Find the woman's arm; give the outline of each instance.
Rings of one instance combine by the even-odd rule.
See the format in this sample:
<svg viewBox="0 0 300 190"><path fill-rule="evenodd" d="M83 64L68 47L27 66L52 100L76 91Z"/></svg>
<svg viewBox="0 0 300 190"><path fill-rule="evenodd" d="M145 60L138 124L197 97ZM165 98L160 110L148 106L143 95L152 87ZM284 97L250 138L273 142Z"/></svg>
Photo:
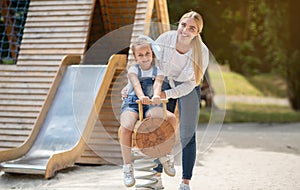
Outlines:
<svg viewBox="0 0 300 190"><path fill-rule="evenodd" d="M188 94L195 88L196 84L195 80L192 80L184 82L182 84L178 85L175 87L168 90L165 90L165 95L167 99L171 98L175 99L186 95Z"/></svg>
<svg viewBox="0 0 300 190"><path fill-rule="evenodd" d="M128 92L130 88L130 83L126 83L128 84L121 90L121 95L122 99L129 97L128 96Z"/></svg>

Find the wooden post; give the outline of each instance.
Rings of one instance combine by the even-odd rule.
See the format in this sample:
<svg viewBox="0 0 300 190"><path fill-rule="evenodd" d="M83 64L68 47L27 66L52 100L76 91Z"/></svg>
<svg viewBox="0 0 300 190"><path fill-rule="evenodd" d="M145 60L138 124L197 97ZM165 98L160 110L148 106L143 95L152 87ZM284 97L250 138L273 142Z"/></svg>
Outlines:
<svg viewBox="0 0 300 190"><path fill-rule="evenodd" d="M144 119L143 116L143 111L142 102L139 100L137 100L136 103L138 103L139 115L139 119L141 123L143 119Z"/></svg>
<svg viewBox="0 0 300 190"><path fill-rule="evenodd" d="M158 22L162 24L159 25L159 29L160 33L163 33L170 30L170 25L168 11L167 4L166 0L155 0L155 7L157 12Z"/></svg>

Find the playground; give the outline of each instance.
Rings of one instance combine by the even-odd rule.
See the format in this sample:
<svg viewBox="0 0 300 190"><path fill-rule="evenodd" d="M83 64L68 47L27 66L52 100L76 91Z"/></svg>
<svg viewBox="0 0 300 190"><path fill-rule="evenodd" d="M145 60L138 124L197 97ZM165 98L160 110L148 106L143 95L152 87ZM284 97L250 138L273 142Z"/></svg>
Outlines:
<svg viewBox="0 0 300 190"><path fill-rule="evenodd" d="M5 173L9 173L42 176L46 179L56 180L57 174L80 165L108 165L119 166L122 162L118 133L121 101L120 92L127 82L126 68L133 58L129 49L130 43L141 35L147 35L155 37L164 32L170 30L166 1L156 0L151 1L141 0L116 0L112 1L100 0L57 1L49 0L42 1L30 0L26 1L7 1L1 2L1 25L2 33L1 44L7 44L1 48L0 81L2 85L0 92L0 128L0 170Z"/></svg>
<svg viewBox="0 0 300 190"><path fill-rule="evenodd" d="M7 37L1 39L6 46L1 47L0 84L0 189L127 189L123 186L121 169L122 157L118 140L119 112L122 101L119 93L127 82L126 67L132 60L132 54L129 50L130 43L140 35L148 35L153 38L170 29L167 5L167 0L64 0L30 0L25 1L4 1L0 2L3 27L2 35ZM215 116L219 116L216 128L213 123L199 125L197 133L198 143L197 160L191 185L192 189L220 190L227 189L297 189L300 185L299 181L300 175L300 134L299 123L283 124L261 124L255 123L222 125L224 100L220 95L222 105ZM181 158L179 153L175 160L177 175L173 178L163 175L163 184L167 190L177 189L181 171ZM208 103L211 97L203 97ZM155 25L144 24L151 22Z"/></svg>

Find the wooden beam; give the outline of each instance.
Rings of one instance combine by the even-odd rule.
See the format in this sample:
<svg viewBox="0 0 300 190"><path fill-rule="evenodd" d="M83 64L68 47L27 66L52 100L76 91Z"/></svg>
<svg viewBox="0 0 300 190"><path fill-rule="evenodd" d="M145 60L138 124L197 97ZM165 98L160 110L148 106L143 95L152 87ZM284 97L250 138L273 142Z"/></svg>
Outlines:
<svg viewBox="0 0 300 190"><path fill-rule="evenodd" d="M110 21L111 23L108 10L107 5L105 2L105 0L99 0L99 3L101 8L100 12L102 13L103 23L105 30L105 32L107 32L111 31Z"/></svg>
<svg viewBox="0 0 300 190"><path fill-rule="evenodd" d="M169 18L167 5L167 1L165 0L155 0L155 7L157 12L158 22L162 24L159 25L159 29L160 33L163 33L170 30L170 23Z"/></svg>
<svg viewBox="0 0 300 190"><path fill-rule="evenodd" d="M150 31L150 25L145 23L151 23L153 9L154 7L154 0L148 0L148 2L147 7L145 20L144 23L145 21L144 26L144 33L145 35L149 35Z"/></svg>

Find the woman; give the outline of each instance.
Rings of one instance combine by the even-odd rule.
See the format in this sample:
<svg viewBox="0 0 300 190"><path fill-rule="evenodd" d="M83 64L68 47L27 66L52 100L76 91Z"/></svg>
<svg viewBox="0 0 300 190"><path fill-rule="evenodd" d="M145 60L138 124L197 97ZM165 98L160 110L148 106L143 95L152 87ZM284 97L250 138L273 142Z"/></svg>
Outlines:
<svg viewBox="0 0 300 190"><path fill-rule="evenodd" d="M203 21L201 15L193 10L184 14L179 21L179 25L176 31L169 31L160 35L152 47L159 61L158 61L157 65L165 76L165 83L163 86L163 90L161 93L161 98L168 98L171 105L168 106L170 112L174 112L174 101L177 101L180 115L180 137L182 148L182 181L179 188L181 190L190 190L189 184L191 179L196 158L196 130L198 123L198 119L200 104L200 83L208 66L209 58L209 52L207 47L202 41L200 34L203 27ZM155 169L160 173L162 172L162 167L160 164L159 167ZM165 90L167 86L169 89ZM122 93L124 97L124 91Z"/></svg>
<svg viewBox="0 0 300 190"><path fill-rule="evenodd" d="M177 31L171 31L164 33L157 38L156 43L161 48L158 66L165 76L171 88L162 92L160 98L177 99L180 117L180 137L182 148L182 182L180 185L180 190L189 189L189 183L191 179L196 157L196 138L195 136L198 123L198 119L200 103L200 84L208 65L209 53L208 49L202 41L200 36L203 26L203 21L201 15L195 11L190 11L181 17Z"/></svg>

